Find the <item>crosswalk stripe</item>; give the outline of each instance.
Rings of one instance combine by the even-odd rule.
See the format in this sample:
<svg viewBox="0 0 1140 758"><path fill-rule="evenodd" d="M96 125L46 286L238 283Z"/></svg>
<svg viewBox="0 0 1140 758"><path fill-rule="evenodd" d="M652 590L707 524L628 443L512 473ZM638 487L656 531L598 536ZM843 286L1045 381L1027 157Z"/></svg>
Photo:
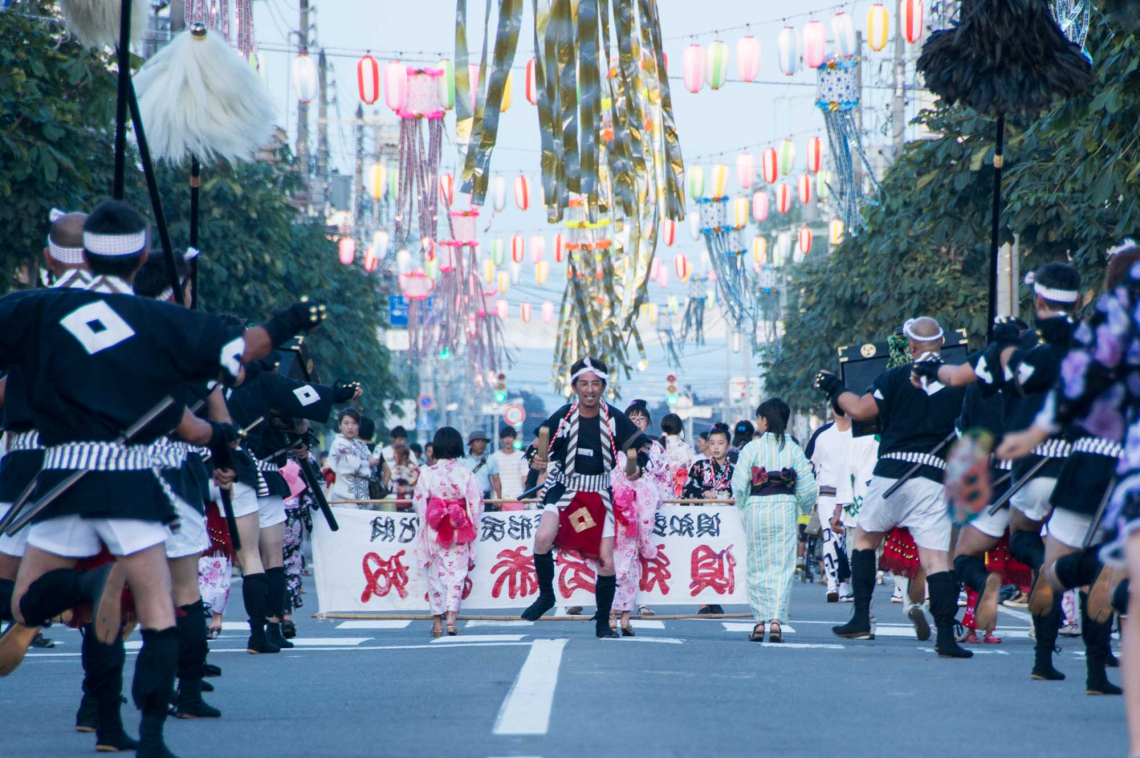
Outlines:
<svg viewBox="0 0 1140 758"><path fill-rule="evenodd" d="M356 621L344 621L336 626L337 629L350 630L376 630L403 629L408 627L412 622L409 620L360 620Z"/></svg>
<svg viewBox="0 0 1140 758"><path fill-rule="evenodd" d="M665 622L657 620L631 620L630 623L634 629L656 629L661 630L665 629Z"/></svg>
<svg viewBox="0 0 1140 758"><path fill-rule="evenodd" d="M490 627L530 627L534 625L534 622L524 620L498 621L473 620L465 622L465 628Z"/></svg>
<svg viewBox="0 0 1140 758"><path fill-rule="evenodd" d="M756 624L749 622L722 622L725 631L736 633L744 632L751 633ZM782 634L795 634L795 629L788 625L781 625ZM767 624L764 629L767 630Z"/></svg>
<svg viewBox="0 0 1140 758"><path fill-rule="evenodd" d="M344 646L356 646L373 639L369 637L358 638L342 637L324 637L320 638L304 637L298 637L291 640L294 645L298 647Z"/></svg>
<svg viewBox="0 0 1140 758"><path fill-rule="evenodd" d="M432 644L460 642L516 642L522 640L525 635L520 634L516 635L469 635L450 637L444 637L433 640Z"/></svg>
<svg viewBox="0 0 1140 758"><path fill-rule="evenodd" d="M528 656L503 703L493 730L494 735L545 735L548 730L560 665L567 639L534 641Z"/></svg>

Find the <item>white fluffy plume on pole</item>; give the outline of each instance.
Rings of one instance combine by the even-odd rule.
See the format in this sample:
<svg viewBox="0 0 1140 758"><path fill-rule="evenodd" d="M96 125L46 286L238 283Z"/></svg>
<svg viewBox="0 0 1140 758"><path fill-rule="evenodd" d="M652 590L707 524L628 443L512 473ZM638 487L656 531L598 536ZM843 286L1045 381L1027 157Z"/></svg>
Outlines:
<svg viewBox="0 0 1140 758"><path fill-rule="evenodd" d="M180 165L189 151L205 164L220 159L231 162L251 160L258 149L268 142L274 130L275 108L272 100L257 74L221 36L207 33L202 24L194 24L190 30L179 35L165 48L149 60L133 77L142 119L152 155L158 160Z"/></svg>
<svg viewBox="0 0 1140 758"><path fill-rule="evenodd" d="M67 29L86 47L101 49L108 47L114 48L118 46L120 37L122 0L59 0ZM132 43L142 42L148 30L148 0L132 0L130 34Z"/></svg>

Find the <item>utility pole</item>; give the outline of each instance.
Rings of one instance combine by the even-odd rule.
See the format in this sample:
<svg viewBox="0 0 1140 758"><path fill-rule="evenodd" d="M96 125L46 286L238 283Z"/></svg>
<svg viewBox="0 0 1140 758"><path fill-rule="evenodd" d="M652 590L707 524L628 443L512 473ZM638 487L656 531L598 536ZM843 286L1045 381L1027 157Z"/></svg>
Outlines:
<svg viewBox="0 0 1140 758"><path fill-rule="evenodd" d="M364 129L363 110L362 105L358 104L354 129L355 160L354 165L354 176L351 196L352 208L352 216L355 234L358 244L365 243L361 211L363 203L363 195Z"/></svg>
<svg viewBox="0 0 1140 758"><path fill-rule="evenodd" d="M309 108L308 104L298 100L297 121L297 158L300 169L300 177L304 195L308 205L309 175L309 131L308 122ZM309 0L299 0L299 11L298 54L307 55L309 51L310 7Z"/></svg>
<svg viewBox="0 0 1140 758"><path fill-rule="evenodd" d="M315 195L315 205L319 214L324 215L328 192L329 164L328 123L327 125L329 96L328 89L328 62L323 46L319 53L318 64L319 99L318 122L317 165L317 183Z"/></svg>
<svg viewBox="0 0 1140 758"><path fill-rule="evenodd" d="M901 26L902 22L902 6L900 2L896 14L896 33L894 41L893 82L894 89L891 106L892 154L892 163L901 156L906 140L905 78L906 72L906 44Z"/></svg>

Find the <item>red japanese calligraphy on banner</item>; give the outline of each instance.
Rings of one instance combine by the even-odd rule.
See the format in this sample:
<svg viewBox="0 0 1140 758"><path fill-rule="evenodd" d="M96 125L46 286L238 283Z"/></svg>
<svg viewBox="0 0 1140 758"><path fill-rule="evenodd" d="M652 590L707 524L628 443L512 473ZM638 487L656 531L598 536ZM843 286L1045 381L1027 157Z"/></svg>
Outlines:
<svg viewBox="0 0 1140 758"><path fill-rule="evenodd" d="M731 594L735 591L735 559L732 553L732 544L718 552L706 545L701 545L692 551L691 558L690 584L691 596L695 597L708 588L720 595Z"/></svg>

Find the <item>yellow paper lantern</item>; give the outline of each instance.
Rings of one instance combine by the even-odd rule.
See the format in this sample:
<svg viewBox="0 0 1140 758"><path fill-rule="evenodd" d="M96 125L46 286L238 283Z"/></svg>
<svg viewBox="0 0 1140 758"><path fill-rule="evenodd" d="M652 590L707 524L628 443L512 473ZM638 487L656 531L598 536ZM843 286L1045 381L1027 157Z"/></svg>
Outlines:
<svg viewBox="0 0 1140 758"><path fill-rule="evenodd" d="M831 246L836 246L842 243L845 233L845 226L843 221L839 219L835 219L830 222L829 229L829 241Z"/></svg>
<svg viewBox="0 0 1140 758"><path fill-rule="evenodd" d="M379 163L375 163L370 165L366 173L365 185L369 195L374 201L378 201L384 196L385 188L385 167Z"/></svg>
<svg viewBox="0 0 1140 758"><path fill-rule="evenodd" d="M875 3L868 12L867 33L868 44L873 51L878 52L883 50L888 43L889 27L889 13L886 7L880 3Z"/></svg>

